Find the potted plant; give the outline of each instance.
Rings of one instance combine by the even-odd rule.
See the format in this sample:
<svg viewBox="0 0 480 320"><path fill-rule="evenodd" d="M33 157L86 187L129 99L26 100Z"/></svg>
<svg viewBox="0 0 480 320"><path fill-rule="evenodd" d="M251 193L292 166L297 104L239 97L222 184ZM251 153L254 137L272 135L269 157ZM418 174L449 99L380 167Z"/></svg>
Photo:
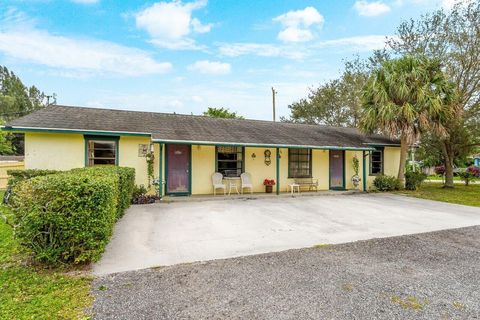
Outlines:
<svg viewBox="0 0 480 320"><path fill-rule="evenodd" d="M355 189L358 189L358 187L361 181L361 179L358 174L359 170L359 161L356 155L355 155L352 160L352 165L354 173L355 174L351 177L351 181Z"/></svg>
<svg viewBox="0 0 480 320"><path fill-rule="evenodd" d="M272 193L273 189L273 187L275 184L275 180L273 179L265 179L263 183L265 187L265 192L268 193Z"/></svg>

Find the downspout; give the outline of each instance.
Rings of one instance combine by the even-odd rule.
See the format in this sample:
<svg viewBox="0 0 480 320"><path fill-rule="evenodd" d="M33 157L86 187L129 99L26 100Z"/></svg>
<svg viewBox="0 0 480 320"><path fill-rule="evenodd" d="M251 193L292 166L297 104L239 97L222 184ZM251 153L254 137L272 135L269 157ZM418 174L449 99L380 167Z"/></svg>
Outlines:
<svg viewBox="0 0 480 320"><path fill-rule="evenodd" d="M362 170L363 176L362 180L363 182L363 191L366 192L367 190L366 172L366 156L367 156L365 151L363 151L363 172Z"/></svg>
<svg viewBox="0 0 480 320"><path fill-rule="evenodd" d="M279 195L280 191L280 169L279 167L280 163L280 159L279 148L276 148L276 194Z"/></svg>

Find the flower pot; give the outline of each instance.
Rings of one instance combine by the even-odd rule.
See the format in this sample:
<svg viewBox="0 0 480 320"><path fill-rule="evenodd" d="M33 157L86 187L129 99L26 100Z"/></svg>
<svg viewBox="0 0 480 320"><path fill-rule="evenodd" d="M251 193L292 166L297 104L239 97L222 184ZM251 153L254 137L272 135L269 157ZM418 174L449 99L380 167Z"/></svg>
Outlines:
<svg viewBox="0 0 480 320"><path fill-rule="evenodd" d="M265 192L268 193L272 193L273 189L273 186L269 185L266 185L265 188Z"/></svg>

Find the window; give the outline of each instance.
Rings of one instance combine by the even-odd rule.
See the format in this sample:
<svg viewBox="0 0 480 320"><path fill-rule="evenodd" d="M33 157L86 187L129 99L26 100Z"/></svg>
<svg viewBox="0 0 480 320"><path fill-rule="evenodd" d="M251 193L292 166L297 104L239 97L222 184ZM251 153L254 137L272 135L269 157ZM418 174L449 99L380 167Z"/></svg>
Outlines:
<svg viewBox="0 0 480 320"><path fill-rule="evenodd" d="M370 157L370 175L379 175L383 174L383 149L378 149L376 150L371 152Z"/></svg>
<svg viewBox="0 0 480 320"><path fill-rule="evenodd" d="M289 178L304 178L311 177L311 171L312 173L311 166L312 154L310 149L289 149L288 163L289 167Z"/></svg>
<svg viewBox="0 0 480 320"><path fill-rule="evenodd" d="M107 139L103 137L86 137L87 151L87 166L102 165L116 165L118 159L117 150L118 138L110 139L112 138Z"/></svg>
<svg viewBox="0 0 480 320"><path fill-rule="evenodd" d="M227 177L239 177L243 171L244 165L244 156L242 147L217 147L216 151L217 161L217 169L216 171L221 173Z"/></svg>

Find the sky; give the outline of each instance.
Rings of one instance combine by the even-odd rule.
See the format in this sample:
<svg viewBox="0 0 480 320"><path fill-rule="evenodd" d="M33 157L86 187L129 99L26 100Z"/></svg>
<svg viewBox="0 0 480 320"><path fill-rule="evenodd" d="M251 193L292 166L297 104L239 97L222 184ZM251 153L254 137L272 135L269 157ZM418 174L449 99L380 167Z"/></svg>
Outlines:
<svg viewBox="0 0 480 320"><path fill-rule="evenodd" d="M272 85L277 91L277 116L289 116L288 105L307 95L308 89L340 75L344 59L350 59L357 55L367 58L374 49L384 48L385 36L393 36L396 28L402 20L419 17L423 13L443 7L449 9L456 0L315 0L309 1L291 0L217 0L169 1L85 0L0 0L0 63L16 73L26 85L34 85L47 94L56 93L58 104L119 109L191 114L200 114L209 107L225 107L247 118L272 120Z"/></svg>

